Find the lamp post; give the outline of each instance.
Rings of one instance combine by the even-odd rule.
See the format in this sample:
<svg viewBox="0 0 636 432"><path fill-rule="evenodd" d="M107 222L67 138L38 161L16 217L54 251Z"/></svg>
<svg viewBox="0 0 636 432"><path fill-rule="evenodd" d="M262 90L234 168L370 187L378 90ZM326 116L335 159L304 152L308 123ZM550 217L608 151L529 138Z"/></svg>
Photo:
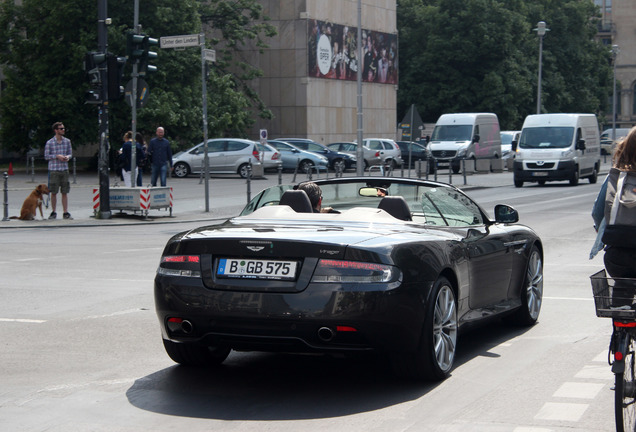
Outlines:
<svg viewBox="0 0 636 432"><path fill-rule="evenodd" d="M532 30L536 31L539 38L539 60L538 77L537 100L537 114L541 114L541 91L542 83L541 85L542 77L542 60L543 42L543 38L546 32L551 30L546 27L546 23L543 21L539 21L536 28Z"/></svg>
<svg viewBox="0 0 636 432"><path fill-rule="evenodd" d="M613 69L613 97L612 108L613 106L612 114L613 112L612 123L613 126L612 131L612 141L614 142L616 139L616 124L617 106L616 83L616 60L618 55L620 51L618 45L612 45L611 53L612 57Z"/></svg>

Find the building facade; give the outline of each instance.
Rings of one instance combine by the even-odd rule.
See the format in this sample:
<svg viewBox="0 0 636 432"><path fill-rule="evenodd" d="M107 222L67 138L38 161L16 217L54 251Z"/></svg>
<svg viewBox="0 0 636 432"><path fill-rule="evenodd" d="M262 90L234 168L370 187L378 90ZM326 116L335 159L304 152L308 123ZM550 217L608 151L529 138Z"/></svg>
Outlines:
<svg viewBox="0 0 636 432"><path fill-rule="evenodd" d="M358 98L357 69L359 64L363 71L362 90L363 136L395 137L398 67L396 0L361 0L363 58L359 62L357 55L358 0L261 0L264 11L278 31L278 35L267 41L269 46L264 55L250 56L265 75L254 82L254 88L274 115L272 121L258 118L251 135L258 136L259 129L267 129L269 138L286 137L309 138L324 144L337 141L351 141L356 139L358 126Z"/></svg>
<svg viewBox="0 0 636 432"><path fill-rule="evenodd" d="M635 30L636 14L636 3L631 0L594 0L595 4L600 7L602 18L599 30L598 36L611 51L613 44L619 48L614 62L617 85L616 104L616 127L625 128L636 125L636 34ZM612 128L612 109L610 108L604 128Z"/></svg>

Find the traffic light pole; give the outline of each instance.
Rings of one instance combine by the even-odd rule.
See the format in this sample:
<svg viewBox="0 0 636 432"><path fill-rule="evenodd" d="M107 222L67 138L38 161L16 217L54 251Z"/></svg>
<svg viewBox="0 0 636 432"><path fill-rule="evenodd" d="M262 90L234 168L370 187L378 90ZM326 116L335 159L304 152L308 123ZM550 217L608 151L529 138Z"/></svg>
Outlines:
<svg viewBox="0 0 636 432"><path fill-rule="evenodd" d="M99 155L98 162L100 201L100 209L98 215L100 219L111 219L109 187L109 124L108 86L104 84L108 82L106 63L104 63L99 69L102 84L100 89L101 103L99 107ZM98 52L106 54L108 45L107 40L107 0L98 0Z"/></svg>
<svg viewBox="0 0 636 432"><path fill-rule="evenodd" d="M137 118L138 82L138 62L136 59L132 65L132 109L132 131L131 156L131 187L136 187L137 183L136 169L136 146ZM134 0L134 28L135 34L140 34L139 17L139 0Z"/></svg>

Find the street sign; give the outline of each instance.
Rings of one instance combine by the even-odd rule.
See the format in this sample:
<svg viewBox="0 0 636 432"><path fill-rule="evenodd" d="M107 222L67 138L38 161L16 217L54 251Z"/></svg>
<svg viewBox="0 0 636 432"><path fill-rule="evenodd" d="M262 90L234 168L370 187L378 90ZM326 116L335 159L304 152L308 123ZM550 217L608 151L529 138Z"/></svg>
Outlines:
<svg viewBox="0 0 636 432"><path fill-rule="evenodd" d="M135 99L137 103L136 106L138 108L142 108L145 104L149 95L149 87L146 81L138 77L137 86L137 93L138 97L134 98L132 96L132 79L128 82L125 88L124 95L126 101L132 108L133 104L133 99Z"/></svg>
<svg viewBox="0 0 636 432"><path fill-rule="evenodd" d="M216 55L215 50L211 49L205 49L203 50L204 60L207 61L212 62L216 62Z"/></svg>
<svg viewBox="0 0 636 432"><path fill-rule="evenodd" d="M200 45L199 34L194 34L190 35L170 36L160 37L160 48L180 48L198 46Z"/></svg>
<svg viewBox="0 0 636 432"><path fill-rule="evenodd" d="M267 129L260 129L260 143L262 144L266 144L268 136Z"/></svg>

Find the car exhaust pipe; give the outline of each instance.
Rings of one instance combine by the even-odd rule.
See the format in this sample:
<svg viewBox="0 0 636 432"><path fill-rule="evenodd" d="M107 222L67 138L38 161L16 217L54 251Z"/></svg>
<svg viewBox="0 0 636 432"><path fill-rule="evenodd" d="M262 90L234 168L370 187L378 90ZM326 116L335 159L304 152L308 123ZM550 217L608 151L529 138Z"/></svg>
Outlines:
<svg viewBox="0 0 636 432"><path fill-rule="evenodd" d="M335 335L333 330L331 328L327 327L321 327L318 331L318 338L324 342L329 342L333 339Z"/></svg>
<svg viewBox="0 0 636 432"><path fill-rule="evenodd" d="M193 326L191 322L187 320L183 320L181 324L181 329L183 333L187 334L191 334L193 331Z"/></svg>

